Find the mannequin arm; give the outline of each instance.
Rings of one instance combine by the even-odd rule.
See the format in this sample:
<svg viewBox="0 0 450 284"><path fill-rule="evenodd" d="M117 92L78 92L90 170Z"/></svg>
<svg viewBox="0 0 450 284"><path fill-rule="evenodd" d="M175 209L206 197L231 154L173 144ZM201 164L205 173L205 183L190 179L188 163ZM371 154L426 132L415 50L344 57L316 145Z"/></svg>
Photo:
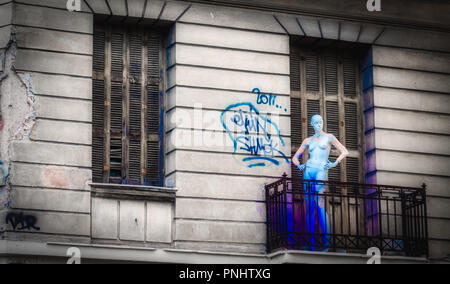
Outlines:
<svg viewBox="0 0 450 284"><path fill-rule="evenodd" d="M309 141L309 138L308 138L304 140L300 147L295 154L292 159L292 161L297 167L300 163L299 159L303 154L304 152L307 148L306 144L307 145Z"/></svg>

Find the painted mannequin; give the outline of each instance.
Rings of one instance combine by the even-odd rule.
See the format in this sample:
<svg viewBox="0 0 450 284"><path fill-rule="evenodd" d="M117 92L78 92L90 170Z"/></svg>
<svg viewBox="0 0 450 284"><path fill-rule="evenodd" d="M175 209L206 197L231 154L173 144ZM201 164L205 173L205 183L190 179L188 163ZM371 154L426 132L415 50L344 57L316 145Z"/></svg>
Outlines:
<svg viewBox="0 0 450 284"><path fill-rule="evenodd" d="M311 116L311 124L315 132L314 136L305 139L292 159L293 163L298 167L301 172L305 169L303 179L306 180L328 181L328 169L335 167L348 155L347 149L336 139L334 135L323 132L323 118L318 114ZM319 232L315 232L315 218L314 212L317 212L322 233L323 233L325 248L328 244L325 233L329 235L329 223L325 208L326 204L323 196L317 195L325 193L325 185L311 183L311 192L307 192L305 200L307 205L307 224L308 232L312 234ZM331 148L331 144L335 146L341 153L335 162L330 162L328 159ZM306 164L300 164L299 158L301 157L306 149L308 149L310 157ZM311 249L314 250L315 239L311 237ZM309 190L306 187L307 183L305 183L305 191Z"/></svg>

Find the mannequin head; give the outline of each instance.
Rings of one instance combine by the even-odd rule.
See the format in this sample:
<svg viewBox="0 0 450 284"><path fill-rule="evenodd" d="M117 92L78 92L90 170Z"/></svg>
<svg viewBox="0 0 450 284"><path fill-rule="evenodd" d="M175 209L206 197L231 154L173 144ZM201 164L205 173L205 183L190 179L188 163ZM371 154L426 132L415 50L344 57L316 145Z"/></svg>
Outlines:
<svg viewBox="0 0 450 284"><path fill-rule="evenodd" d="M323 119L320 114L314 114L311 118L311 126L313 127L316 134L321 133L323 129Z"/></svg>

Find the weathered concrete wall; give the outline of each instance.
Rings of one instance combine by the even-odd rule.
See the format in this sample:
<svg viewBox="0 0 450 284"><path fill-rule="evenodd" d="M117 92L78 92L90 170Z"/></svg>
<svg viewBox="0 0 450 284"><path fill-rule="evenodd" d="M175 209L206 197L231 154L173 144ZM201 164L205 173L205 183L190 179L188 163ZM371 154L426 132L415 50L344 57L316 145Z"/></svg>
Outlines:
<svg viewBox="0 0 450 284"><path fill-rule="evenodd" d="M172 244L172 235L173 205L171 202L143 201L120 200L99 198L92 198L92 238L100 240L145 242L154 244L157 243Z"/></svg>
<svg viewBox="0 0 450 284"><path fill-rule="evenodd" d="M449 139L450 129L450 67L450 43L437 39L435 34L423 35L420 42L413 42L411 37L397 33L395 47L391 47L394 37L387 33L381 36L372 50L371 58L365 72L373 77L373 81L366 85L366 115L371 117L370 122L366 124L367 138L367 147L368 180L372 183L419 187L422 183L427 183L428 204L428 223L431 257L442 258L449 254L450 248L450 198L450 157Z"/></svg>
<svg viewBox="0 0 450 284"><path fill-rule="evenodd" d="M72 13L65 10L65 1L49 1L43 5L42 1L23 1L13 5L12 27L14 43L10 46L6 70L9 76L2 84L2 110L5 126L2 135L2 156L7 155L10 171L6 187L10 190L8 210L2 213L2 228L13 236L18 233L24 233L31 238L33 234L44 239L56 236L75 237L90 237L90 194L86 183L91 179L91 104L92 34L93 16L87 13Z"/></svg>
<svg viewBox="0 0 450 284"><path fill-rule="evenodd" d="M200 248L254 252L263 252L265 242L265 210L263 192L264 184L289 171L289 165L282 156L290 154L289 91L289 36L237 30L201 25L180 23L176 25L168 45L168 86L167 99L168 141L166 167L167 178L172 179L179 190L176 205L176 230L175 241L178 248ZM243 103L249 103L261 112L273 113L277 112L276 105L258 104L258 95L251 91L257 87L264 93L277 94L276 103L286 108L277 120L280 133L272 128L272 138L274 142L281 138L285 144L279 147L280 152L275 155L279 165L270 165L250 168L243 160L253 154L237 147L235 152L232 139L244 135L233 132L229 116L223 121L230 130L225 129L220 117L231 106ZM250 111L249 106L236 108L241 108L247 115ZM259 137L265 137L261 131Z"/></svg>
<svg viewBox="0 0 450 284"><path fill-rule="evenodd" d="M0 210L2 210L9 205L10 198L9 189L6 185L8 180L10 169L10 161L7 143L10 139L10 134L5 120L8 115L8 111L7 107L8 98L5 97L5 94L9 93L11 85L11 81L7 79L10 74L10 66L13 59L15 50L10 41L11 39L13 7L12 1L0 1Z"/></svg>

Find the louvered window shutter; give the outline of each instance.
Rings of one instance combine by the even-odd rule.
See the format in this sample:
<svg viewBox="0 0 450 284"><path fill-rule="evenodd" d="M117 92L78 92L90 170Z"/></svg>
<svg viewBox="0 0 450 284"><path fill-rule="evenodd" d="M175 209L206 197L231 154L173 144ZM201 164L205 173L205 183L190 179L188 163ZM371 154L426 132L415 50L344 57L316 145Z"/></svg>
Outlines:
<svg viewBox="0 0 450 284"><path fill-rule="evenodd" d="M163 174L163 157L162 144L163 134L161 83L160 77L161 37L151 32L130 31L124 29L108 27L106 28L96 27L94 34L93 79L93 121L92 164L93 178L94 182L133 184L141 184L161 186Z"/></svg>
<svg viewBox="0 0 450 284"><path fill-rule="evenodd" d="M300 55L298 50L294 48L293 48L291 53L290 56L290 71L291 77L290 75L291 81L290 79L291 87L291 91L300 91L301 84L300 75Z"/></svg>
<svg viewBox="0 0 450 284"><path fill-rule="evenodd" d="M92 177L94 182L102 182L105 162L104 155L105 150L104 139L104 132L105 122L104 118L105 100L105 87L103 78L96 77L94 76L92 84L92 90L93 94L92 99L92 117L93 121L92 128ZM104 72L105 64L105 38L106 36L104 31L96 29L94 30L93 45L94 45L93 52L93 70L95 74Z"/></svg>
<svg viewBox="0 0 450 284"><path fill-rule="evenodd" d="M109 113L111 135L110 140L110 163L109 180L114 183L122 183L123 176L124 176L122 164L123 155L122 148L122 136L123 114L123 84L122 80L123 76L124 46L124 34L120 33L112 33L111 40L111 70L112 78L114 78L114 82L111 82L111 92L109 104L110 106L110 115Z"/></svg>
<svg viewBox="0 0 450 284"><path fill-rule="evenodd" d="M305 138L310 137L315 133L310 123L312 114L319 113L324 119L324 131L334 135L340 142L346 146L350 153L348 157L338 166L328 171L328 179L337 181L362 182L363 170L363 152L361 140L362 117L359 113L361 97L360 93L357 60L348 55L341 54L334 50L317 52L292 46L290 55L291 71L291 139L294 153ZM334 161L340 153L334 148L330 155L330 160ZM301 175L294 166L291 173L294 179ZM309 156L305 153L304 163Z"/></svg>
<svg viewBox="0 0 450 284"><path fill-rule="evenodd" d="M317 92L317 94L320 90L320 83L319 62L319 57L315 55L305 55L306 77L306 88L307 92Z"/></svg>
<svg viewBox="0 0 450 284"><path fill-rule="evenodd" d="M100 80L93 80L93 98L92 102L93 106L93 123L92 127L93 131L92 136L92 164L93 170L92 174L94 182L102 182L103 178L104 156L104 132L104 92L104 81Z"/></svg>
<svg viewBox="0 0 450 284"><path fill-rule="evenodd" d="M155 35L151 35L148 39L148 59L147 74L148 78L147 97L147 119L146 119L148 127L147 153L147 169L146 178L148 183L154 185L159 185L162 179L161 172L163 157L161 141L162 141L160 135L163 135L162 126L162 117L160 87L160 62L161 58L160 51L160 44L161 40L159 36Z"/></svg>
<svg viewBox="0 0 450 284"><path fill-rule="evenodd" d="M301 87L300 78L300 55L297 49L296 51L291 53L290 60L291 87L292 93L290 98L291 112L291 156L293 156L301 144L303 139L302 134L302 123L301 108L300 91ZM301 173L295 165L291 164L291 169L293 180L292 184L293 188L299 190L301 186L300 180L301 178Z"/></svg>
<svg viewBox="0 0 450 284"><path fill-rule="evenodd" d="M343 64L344 86L344 92L345 96L356 96L357 85L356 78L357 78L356 73L356 66L354 60L350 58L344 58L343 60Z"/></svg>
<svg viewBox="0 0 450 284"><path fill-rule="evenodd" d="M338 62L336 57L334 56L325 56L324 58L325 80L325 85L326 93L328 94L337 95L338 93Z"/></svg>

